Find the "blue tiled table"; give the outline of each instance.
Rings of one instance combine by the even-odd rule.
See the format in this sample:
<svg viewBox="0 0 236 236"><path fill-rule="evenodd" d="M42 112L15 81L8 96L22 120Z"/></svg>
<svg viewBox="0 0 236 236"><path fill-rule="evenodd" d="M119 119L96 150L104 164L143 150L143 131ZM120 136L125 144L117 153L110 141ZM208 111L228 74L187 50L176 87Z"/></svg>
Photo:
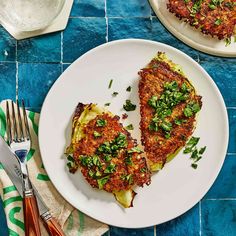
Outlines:
<svg viewBox="0 0 236 236"><path fill-rule="evenodd" d="M94 47L109 41L126 38L143 38L163 42L183 51L203 66L212 77L223 95L228 110L230 129L230 140L225 163L215 183L203 199L190 210L178 218L164 224L144 229L124 229L112 227L106 235L117 236L129 235L162 236L193 236L197 235L232 236L236 236L236 59L219 58L199 52L185 45L168 32L154 15L147 1L143 0L75 0L68 25L65 31L39 37L18 41L13 38L0 26L0 100L8 98L12 99L23 98L28 102L28 107L39 112L44 99L50 88L61 73L76 59L84 53ZM0 236L8 235L1 200L0 203Z"/></svg>

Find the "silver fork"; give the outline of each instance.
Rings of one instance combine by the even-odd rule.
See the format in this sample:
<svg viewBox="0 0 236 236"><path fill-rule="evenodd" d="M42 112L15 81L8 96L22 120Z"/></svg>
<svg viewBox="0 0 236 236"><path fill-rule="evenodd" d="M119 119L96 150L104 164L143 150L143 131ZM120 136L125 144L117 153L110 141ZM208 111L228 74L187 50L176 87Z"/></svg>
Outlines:
<svg viewBox="0 0 236 236"><path fill-rule="evenodd" d="M29 177L27 166L27 158L26 158L31 146L30 132L24 102L22 99L22 104L23 116L19 105L18 99L17 101L17 119L13 100L11 103L11 113L10 115L9 103L7 100L6 106L7 128L8 139L8 143L12 151L16 156L20 165L22 173L23 187L22 185L23 191L23 205L25 226L25 230L26 236L41 236L39 225L39 214L38 210L37 203L31 183Z"/></svg>

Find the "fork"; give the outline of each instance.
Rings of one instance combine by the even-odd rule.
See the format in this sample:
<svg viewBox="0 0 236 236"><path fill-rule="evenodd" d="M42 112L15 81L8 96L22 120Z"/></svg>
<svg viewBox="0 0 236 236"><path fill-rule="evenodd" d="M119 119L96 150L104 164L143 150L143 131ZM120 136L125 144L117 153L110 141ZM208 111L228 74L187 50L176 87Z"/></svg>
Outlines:
<svg viewBox="0 0 236 236"><path fill-rule="evenodd" d="M17 115L18 119L16 119L16 114L13 100L11 103L11 113L10 115L9 102L6 103L7 131L8 143L12 152L15 154L21 167L23 183L23 205L25 225L25 232L26 236L41 236L40 230L39 223L39 214L37 205L37 201L35 197L31 182L30 181L27 166L27 160L26 158L31 146L31 142L28 121L25 108L24 102L22 99L22 103L23 117L20 110L18 99L16 103L17 109Z"/></svg>

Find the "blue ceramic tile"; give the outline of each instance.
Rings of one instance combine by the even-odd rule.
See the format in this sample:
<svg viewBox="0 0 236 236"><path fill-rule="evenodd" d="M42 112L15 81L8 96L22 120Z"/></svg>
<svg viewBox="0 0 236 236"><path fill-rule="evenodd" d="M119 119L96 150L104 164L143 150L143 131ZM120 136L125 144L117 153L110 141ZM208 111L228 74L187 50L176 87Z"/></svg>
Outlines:
<svg viewBox="0 0 236 236"><path fill-rule="evenodd" d="M174 47L183 51L189 55L196 60L198 59L198 52L194 50L190 50L190 48L177 39L168 32L166 30L162 24L161 24L157 18L153 17L154 18L109 18L108 23L108 37L109 41L126 38L139 38L152 40L164 43Z"/></svg>
<svg viewBox="0 0 236 236"><path fill-rule="evenodd" d="M229 125L230 129L229 130L229 141L228 152L231 153L236 153L236 108L234 109L228 109Z"/></svg>
<svg viewBox="0 0 236 236"><path fill-rule="evenodd" d="M127 1L121 0L107 0L107 13L108 17L147 17L151 15L151 9L149 4L147 0L131 0Z"/></svg>
<svg viewBox="0 0 236 236"><path fill-rule="evenodd" d="M105 15L105 1L103 0L74 0L73 6L71 12L71 17L78 17L82 16L87 17L104 17Z"/></svg>
<svg viewBox="0 0 236 236"><path fill-rule="evenodd" d="M101 236L110 236L110 232L108 231Z"/></svg>
<svg viewBox="0 0 236 236"><path fill-rule="evenodd" d="M184 214L179 217L175 219L157 226L156 227L156 235L161 236L192 236L199 235L200 227L199 210L199 206L197 203L197 205Z"/></svg>
<svg viewBox="0 0 236 236"><path fill-rule="evenodd" d="M223 166L217 179L213 185L204 198L230 198L236 198L236 181L231 181L235 179L236 179L236 155L229 155L228 157L227 155Z"/></svg>
<svg viewBox="0 0 236 236"><path fill-rule="evenodd" d="M206 69L206 70L210 75L216 83L222 94L224 98L226 105L227 106L232 107L236 107L236 79L235 81L236 75L236 62L232 61L231 63L231 60L226 63L218 63L219 59L216 62L212 61L204 61L199 63Z"/></svg>
<svg viewBox="0 0 236 236"><path fill-rule="evenodd" d="M6 228L7 223L6 222L6 218L5 213L3 207L3 203L0 197L0 235L3 236L8 236L9 234L7 226Z"/></svg>
<svg viewBox="0 0 236 236"><path fill-rule="evenodd" d="M139 229L129 229L114 227L110 227L110 236L127 236L125 235L130 236L154 236L154 227L143 228Z"/></svg>
<svg viewBox="0 0 236 236"><path fill-rule="evenodd" d="M63 43L63 62L72 62L80 56L89 50L101 44L106 42L106 23L105 18L73 18L69 20L69 24L64 32Z"/></svg>
<svg viewBox="0 0 236 236"><path fill-rule="evenodd" d="M116 39L134 38L138 38L149 39L152 34L152 25L150 19L151 18L109 18L108 21L108 37L109 41L118 40Z"/></svg>
<svg viewBox="0 0 236 236"><path fill-rule="evenodd" d="M1 90L0 95L0 101L6 99L11 99L15 100L16 96L16 65L15 63L3 62L1 63L0 61L0 86Z"/></svg>
<svg viewBox="0 0 236 236"><path fill-rule="evenodd" d="M59 76L61 73L61 65L59 64L33 64L19 63L19 68L18 77L19 75L18 84L18 93L19 99L23 98L26 102L26 107L40 108L49 90L55 81Z"/></svg>
<svg viewBox="0 0 236 236"><path fill-rule="evenodd" d="M15 61L16 59L16 41L4 28L0 26L0 61Z"/></svg>
<svg viewBox="0 0 236 236"><path fill-rule="evenodd" d="M63 64L63 71L64 71L72 64L69 63L67 64Z"/></svg>
<svg viewBox="0 0 236 236"><path fill-rule="evenodd" d="M17 42L17 60L20 62L60 62L61 60L61 34L62 33L58 32L56 33L50 34L37 37L23 40Z"/></svg>
<svg viewBox="0 0 236 236"><path fill-rule="evenodd" d="M228 200L224 201L212 200L203 200L202 203L201 207L202 211L201 210L202 220L202 236L235 236L236 234L236 201L232 201Z"/></svg>

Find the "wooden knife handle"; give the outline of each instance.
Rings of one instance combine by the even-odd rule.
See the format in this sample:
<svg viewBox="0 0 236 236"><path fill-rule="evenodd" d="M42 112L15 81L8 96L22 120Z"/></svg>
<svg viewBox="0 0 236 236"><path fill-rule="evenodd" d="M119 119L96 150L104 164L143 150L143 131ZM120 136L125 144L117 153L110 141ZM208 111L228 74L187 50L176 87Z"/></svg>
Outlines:
<svg viewBox="0 0 236 236"><path fill-rule="evenodd" d="M44 219L43 217L43 221L45 228L46 226L46 229L50 236L65 236L65 235L62 230L61 227L53 217L48 218L50 219Z"/></svg>
<svg viewBox="0 0 236 236"><path fill-rule="evenodd" d="M26 191L25 193L24 191L23 204L24 215L25 229L25 235L28 236L41 236L39 222L39 216L37 204L36 199L33 193L33 191Z"/></svg>

